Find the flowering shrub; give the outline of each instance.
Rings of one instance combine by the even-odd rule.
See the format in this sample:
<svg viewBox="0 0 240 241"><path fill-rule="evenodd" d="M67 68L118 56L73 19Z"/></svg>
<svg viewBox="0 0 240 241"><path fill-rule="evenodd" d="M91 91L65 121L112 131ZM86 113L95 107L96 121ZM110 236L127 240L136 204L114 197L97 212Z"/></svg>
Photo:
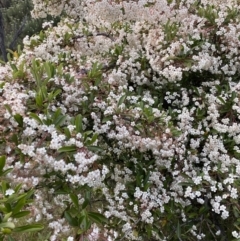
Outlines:
<svg viewBox="0 0 240 241"><path fill-rule="evenodd" d="M240 179L240 86L239 82L240 60L240 7L237 0L227 1L212 0L208 1L177 0L139 1L60 1L56 0L46 1L34 1L33 17L43 17L47 14L58 15L64 10L67 16L55 28L49 23L44 23L48 28L32 38L25 37L22 52L0 68L0 76L2 96L1 109L5 110L1 118L1 148L7 156L7 165L14 170L9 176L13 181L22 182L25 189L35 189L32 221L46 219L52 232L51 240L127 240L240 240L240 205L238 196Z"/></svg>
<svg viewBox="0 0 240 241"><path fill-rule="evenodd" d="M30 190L24 193L21 192L21 184L16 185L18 186L13 187L5 177L10 171L11 173L11 168L4 170L6 160L6 156L1 156L0 159L0 217L0 240L3 241L5 237L8 237L8 240L13 240L11 236L12 233L25 232L31 232L43 230L43 226L40 224L33 224L22 226L15 227L16 221L13 220L19 219L26 216L30 214L30 210L23 210L26 206L30 204L32 200L31 197L34 191Z"/></svg>

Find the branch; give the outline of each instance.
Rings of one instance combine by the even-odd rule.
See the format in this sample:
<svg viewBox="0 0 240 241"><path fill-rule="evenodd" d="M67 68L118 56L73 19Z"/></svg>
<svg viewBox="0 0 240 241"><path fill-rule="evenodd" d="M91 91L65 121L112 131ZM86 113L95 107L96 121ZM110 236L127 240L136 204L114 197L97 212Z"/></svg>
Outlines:
<svg viewBox="0 0 240 241"><path fill-rule="evenodd" d="M1 10L0 11L0 48L2 53L3 59L6 63L7 61L7 55L5 45L5 36L4 29L3 18Z"/></svg>
<svg viewBox="0 0 240 241"><path fill-rule="evenodd" d="M14 47L19 36L22 32L24 27L27 20L27 16L26 16L23 21L20 27L17 32L15 32L13 39L9 46L9 49L14 49Z"/></svg>
<svg viewBox="0 0 240 241"><path fill-rule="evenodd" d="M114 39L110 34L104 33L98 33L94 36L103 36L108 38L112 40L110 41L114 41ZM74 36L73 39L77 39L85 37L91 37L95 35L93 34L88 34L86 35L82 35Z"/></svg>

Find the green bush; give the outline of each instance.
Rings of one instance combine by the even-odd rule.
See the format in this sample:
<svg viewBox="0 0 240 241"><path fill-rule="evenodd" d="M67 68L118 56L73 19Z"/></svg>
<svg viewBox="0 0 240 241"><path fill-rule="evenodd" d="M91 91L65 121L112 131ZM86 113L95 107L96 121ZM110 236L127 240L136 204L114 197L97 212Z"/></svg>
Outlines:
<svg viewBox="0 0 240 241"><path fill-rule="evenodd" d="M62 5L56 0L44 2L40 5L35 4L34 15L59 14L63 11L70 17L63 18L56 28L47 22L48 29L33 37L24 39L24 49L11 60L0 68L2 97L1 107L5 108L0 126L2 130L1 147L7 156L7 164L14 169L9 177L14 182L22 182L25 189L35 189L34 201L35 221L47 220L52 233L50 240L168 240L233 240L240 240L240 205L238 196L240 177L240 123L239 46L240 42L239 25L239 6L237 1L225 2L211 0L208 4L203 1L141 1L137 2L75 1L61 1Z"/></svg>
<svg viewBox="0 0 240 241"><path fill-rule="evenodd" d="M6 160L6 156L1 156L0 159L0 240L7 240L3 238L8 237L8 240L14 240L10 234L16 233L29 232L34 232L42 230L44 227L40 224L30 224L22 226L16 226L15 223L18 223L14 220L25 217L31 213L28 209L22 209L25 208L33 201L31 198L35 190L29 190L25 192L21 189L22 185L20 184L14 187L10 184L10 180L6 176L11 172L11 168L4 170Z"/></svg>

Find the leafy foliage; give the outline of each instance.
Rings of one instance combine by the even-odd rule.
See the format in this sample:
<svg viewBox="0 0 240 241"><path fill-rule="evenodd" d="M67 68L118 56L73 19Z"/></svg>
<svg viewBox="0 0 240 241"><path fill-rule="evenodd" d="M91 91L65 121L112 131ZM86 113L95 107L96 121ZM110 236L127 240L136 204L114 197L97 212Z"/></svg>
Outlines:
<svg viewBox="0 0 240 241"><path fill-rule="evenodd" d="M34 210L39 214L36 218L49 220L52 240L145 240L236 240L240 239L239 226L239 200L240 160L239 149L240 137L239 50L240 38L238 34L239 23L237 1L232 1L229 7L212 0L210 4L197 1L181 1L131 2L72 2L74 7L69 7L69 2L51 0L40 5L34 4L34 12L41 14L51 13L58 16L62 11L66 14L56 27L49 24L48 29L25 40L23 50L18 50L0 70L4 74L0 77L3 102L1 148L7 155L8 166L13 169L9 178L13 181L22 181L24 186L35 189ZM17 209L15 215L26 215Z"/></svg>
<svg viewBox="0 0 240 241"><path fill-rule="evenodd" d="M15 187L11 187L9 180L5 177L12 171L12 168L4 169L6 162L6 157L1 155L0 160L0 192L1 196L0 203L0 240L5 240L4 237L9 237L8 240L13 240L11 234L15 232L19 233L20 232L34 232L42 230L44 227L40 224L33 224L22 226L15 226L14 219L18 219L26 216L32 213L28 210L23 210L27 205L33 201L32 198L34 191L30 190L22 193L22 186L23 185L19 184Z"/></svg>

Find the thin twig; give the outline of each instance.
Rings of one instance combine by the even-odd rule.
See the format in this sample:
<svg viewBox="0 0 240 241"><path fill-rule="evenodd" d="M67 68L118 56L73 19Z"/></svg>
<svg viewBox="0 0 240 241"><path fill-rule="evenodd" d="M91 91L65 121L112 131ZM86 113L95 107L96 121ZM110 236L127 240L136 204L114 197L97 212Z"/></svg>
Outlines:
<svg viewBox="0 0 240 241"><path fill-rule="evenodd" d="M0 9L0 47L2 54L4 62L7 62L7 55L5 47L5 37L4 26L4 22L2 12Z"/></svg>
<svg viewBox="0 0 240 241"><path fill-rule="evenodd" d="M103 32L99 32L101 33L97 33L95 36L94 34L80 35L75 36L71 39L79 39L85 37L101 36L102 36L106 37L112 40L113 42L114 40L114 38L109 34Z"/></svg>
<svg viewBox="0 0 240 241"><path fill-rule="evenodd" d="M20 27L15 33L12 41L9 46L9 49L13 49L15 45L18 38L22 32L24 27L27 20L27 16L26 16L23 21Z"/></svg>

